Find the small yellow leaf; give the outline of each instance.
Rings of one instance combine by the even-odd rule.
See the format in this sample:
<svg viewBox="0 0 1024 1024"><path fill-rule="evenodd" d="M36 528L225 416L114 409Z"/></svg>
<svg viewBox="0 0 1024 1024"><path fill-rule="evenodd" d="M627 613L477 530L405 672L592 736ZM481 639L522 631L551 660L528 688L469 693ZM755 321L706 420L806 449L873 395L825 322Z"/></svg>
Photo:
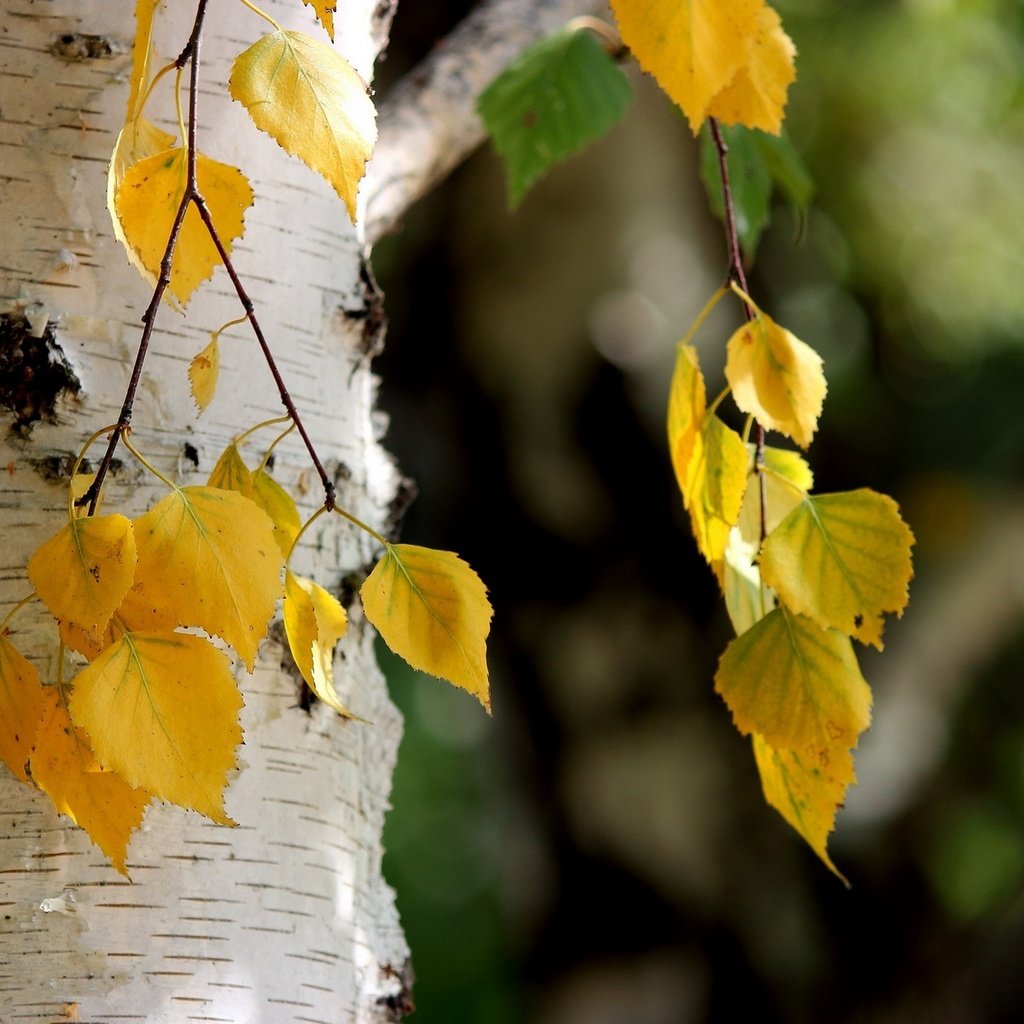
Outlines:
<svg viewBox="0 0 1024 1024"><path fill-rule="evenodd" d="M134 786L142 787L161 799L196 810L221 824L233 824L224 811L223 795L229 770L236 766L235 751L243 736L238 717L243 701L232 676L229 658L203 637L173 633L128 633L76 676L69 706L73 721L88 732L98 761Z"/></svg>
<svg viewBox="0 0 1024 1024"><path fill-rule="evenodd" d="M283 561L269 518L253 501L232 490L192 486L176 489L136 521L136 537L139 553L136 582L142 584L144 598L175 618L177 626L197 626L231 644L252 672L256 653L282 591L281 572Z"/></svg>
<svg viewBox="0 0 1024 1024"><path fill-rule="evenodd" d="M75 623L86 631L104 628L131 585L137 561L136 547L131 520L119 515L106 515L72 520L53 537L38 549L28 563L28 574L37 594L58 621Z"/></svg>
<svg viewBox="0 0 1024 1024"><path fill-rule="evenodd" d="M88 660L92 660L117 639L111 621L101 628L97 627L86 629L77 623L58 621L58 632L61 640L66 647L82 655Z"/></svg>
<svg viewBox="0 0 1024 1024"><path fill-rule="evenodd" d="M270 518L274 527L274 535L283 555L287 556L291 549L292 544L300 532L302 523L295 501L268 473L261 469L252 473L252 499Z"/></svg>
<svg viewBox="0 0 1024 1024"><path fill-rule="evenodd" d="M706 407L706 392L703 376L699 367L696 348L680 345L677 351L677 357L669 394L667 421L669 448L674 470L681 489L685 488L688 467L696 439L704 422Z"/></svg>
<svg viewBox="0 0 1024 1024"><path fill-rule="evenodd" d="M856 782L852 753L847 751L834 758L826 765L791 750L775 749L768 745L762 736L753 734L753 747L765 798L806 841L825 864L845 883L845 879L832 862L827 852L827 838L834 828L837 811L843 804L848 787Z"/></svg>
<svg viewBox="0 0 1024 1024"><path fill-rule="evenodd" d="M376 140L376 112L365 85L349 63L330 46L298 32L280 30L267 34L236 58L229 79L230 95L245 106L257 127L271 135L284 150L300 159L329 182L346 205L352 221L356 220L356 192Z"/></svg>
<svg viewBox="0 0 1024 1024"><path fill-rule="evenodd" d="M244 462L236 444L230 443L219 458L208 479L207 486L227 490L236 491L248 497L252 497L253 487L252 474Z"/></svg>
<svg viewBox="0 0 1024 1024"><path fill-rule="evenodd" d="M772 748L791 750L825 767L841 754L853 748L870 721L871 693L861 674L849 639L834 630L823 630L811 620L779 606L730 643L721 658L714 685L731 710L737 728L742 734L759 733Z"/></svg>
<svg viewBox="0 0 1024 1024"><path fill-rule="evenodd" d="M475 572L454 553L405 544L390 545L361 588L360 594L367 619L374 625L388 646L414 668L446 680L472 692L490 712L489 687L486 660L486 643L492 612L485 586Z"/></svg>
<svg viewBox="0 0 1024 1024"><path fill-rule="evenodd" d="M796 48L784 30L778 14L765 4L758 13L758 25L753 47L746 61L729 84L716 95L708 109L707 114L729 124L740 124L776 135L780 134L786 105L788 88L796 79L795 64Z"/></svg>
<svg viewBox="0 0 1024 1024"><path fill-rule="evenodd" d="M652 74L662 89L684 110L694 135L698 132L712 101L734 78L747 61L759 29L760 11L764 5L762 0L613 0L612 5L622 38L644 70Z"/></svg>
<svg viewBox="0 0 1024 1024"><path fill-rule="evenodd" d="M722 589L729 618L737 635L744 633L776 606L774 592L764 586L756 560L758 547L756 541L748 541L738 526L730 530L729 539L724 555ZM744 509L751 491L756 489L754 480L748 487L744 500Z"/></svg>
<svg viewBox="0 0 1024 1024"><path fill-rule="evenodd" d="M723 561L731 529L738 521L747 480L748 454L741 437L711 413L706 418L702 429L695 436L683 491L686 506L690 514L692 528L699 549L711 566L721 585L724 571Z"/></svg>
<svg viewBox="0 0 1024 1024"><path fill-rule="evenodd" d="M152 40L155 16L162 0L137 0L135 8L136 31L132 49L132 68L127 109L130 119L134 112L144 86L148 84L150 63L152 58Z"/></svg>
<svg viewBox="0 0 1024 1024"><path fill-rule="evenodd" d="M335 645L347 630L347 618L345 610L333 595L312 581L287 571L285 581L285 597L283 607L283 620L291 653L305 681L319 698L348 719L354 717L338 696L333 680L333 654Z"/></svg>
<svg viewBox="0 0 1024 1024"><path fill-rule="evenodd" d="M26 768L44 709L43 688L37 671L21 654L4 634L0 634L0 758L17 778L24 782L28 781Z"/></svg>
<svg viewBox="0 0 1024 1024"><path fill-rule="evenodd" d="M124 174L114 196L115 209L129 247L151 276L157 275L186 185L187 152L179 145L133 164ZM197 166L197 186L205 198L222 243L230 255L232 242L243 235L245 210L253 203L253 193L244 175L236 168L199 154ZM221 258L195 206L190 204L181 227L172 263L170 290L182 305L186 305L196 288L212 275Z"/></svg>
<svg viewBox="0 0 1024 1024"><path fill-rule="evenodd" d="M826 390L821 358L814 350L760 311L755 319L739 328L728 342L725 373L737 405L741 411L751 414L766 428L778 431L793 438L801 447L807 448L816 429Z"/></svg>
<svg viewBox="0 0 1024 1024"><path fill-rule="evenodd" d="M215 334L209 344L191 360L188 371L191 393L199 412L202 413L213 399L218 381L220 365L219 352L219 344Z"/></svg>
<svg viewBox="0 0 1024 1024"><path fill-rule="evenodd" d="M898 505L890 498L866 488L850 492L805 497L765 541L761 557L762 574L790 609L810 617L822 627L837 629L881 649L884 612L901 615L908 601L908 585L913 573L911 551L913 536L899 514Z"/></svg>
<svg viewBox="0 0 1024 1024"><path fill-rule="evenodd" d="M813 475L806 461L797 452L766 446L765 451L764 481L766 504L766 533L771 532L803 499L806 493L813 485ZM743 501L738 525L743 539L759 549L761 542L761 476L754 471L754 449L751 444L748 448L750 463L750 477Z"/></svg>
<svg viewBox="0 0 1024 1024"><path fill-rule="evenodd" d="M32 778L50 798L58 812L64 814L86 831L92 840L112 862L121 874L127 875L126 862L127 847L131 834L139 825L151 796L145 790L133 787L116 773L95 770L93 756L86 733L72 724L54 686L46 691L46 712L31 761Z"/></svg>
<svg viewBox="0 0 1024 1024"><path fill-rule="evenodd" d="M333 43L334 40L334 15L337 9L337 0L303 0L304 5L313 7L317 17L327 32Z"/></svg>

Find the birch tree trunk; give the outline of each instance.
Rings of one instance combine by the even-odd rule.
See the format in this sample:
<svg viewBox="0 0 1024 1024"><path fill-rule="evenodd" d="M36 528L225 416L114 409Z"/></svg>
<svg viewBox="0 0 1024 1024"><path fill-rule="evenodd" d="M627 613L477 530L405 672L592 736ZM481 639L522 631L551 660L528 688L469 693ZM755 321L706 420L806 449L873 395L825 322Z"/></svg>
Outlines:
<svg viewBox="0 0 1024 1024"><path fill-rule="evenodd" d="M398 1020L404 1009L407 951L389 890L382 878L380 836L401 722L374 661L372 637L356 606L335 670L341 695L369 724L344 721L321 704L308 712L298 706L299 687L279 642L266 641L254 676L243 677L245 742L226 808L239 827L229 830L172 806L151 807L129 850L130 883L117 874L84 834L57 815L44 797L6 775L0 781L0 1021L229 1021L241 1024ZM0 607L6 608L29 591L23 571L31 552L63 522L68 462L89 433L117 420L149 293L114 241L105 204L105 168L125 110L133 6L124 0L0 0L0 399L6 407L0 465L6 467L0 510ZM204 36L199 145L204 153L244 169L257 195L236 260L311 436L337 482L340 503L385 532L398 479L375 434L374 390L368 359L379 340L378 298L363 267L364 251L335 193L254 129L223 87L231 59L268 27L240 3L212 0ZM186 317L163 308L133 421L135 441L161 470L184 482L203 482L230 437L282 411L277 392L245 327L223 337L221 391L198 421L188 393L187 363L240 308L222 270L194 297ZM339 593L346 574L369 569L373 544L333 519L308 538L296 568ZM392 3L346 0L336 16L338 44L367 81L387 33ZM162 495L159 486L127 460L109 479L104 509L136 515ZM323 499L301 447L289 441L279 448L273 474L312 511ZM11 637L52 680L56 638L32 612L16 618ZM158 50L172 60L188 37L195 3L171 0L160 18ZM262 0L262 6L287 27L320 32L299 0ZM170 132L177 129L166 105L155 119Z"/></svg>

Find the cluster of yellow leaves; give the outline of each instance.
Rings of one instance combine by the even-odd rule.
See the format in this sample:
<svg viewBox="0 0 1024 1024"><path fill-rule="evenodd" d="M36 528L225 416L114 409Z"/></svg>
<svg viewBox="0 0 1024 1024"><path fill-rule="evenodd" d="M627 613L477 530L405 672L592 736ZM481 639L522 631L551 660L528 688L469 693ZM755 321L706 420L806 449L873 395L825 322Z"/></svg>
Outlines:
<svg viewBox="0 0 1024 1024"><path fill-rule="evenodd" d="M287 560L303 528L295 502L263 468L249 469L234 442L220 456L205 486L178 486L135 520L116 514L86 516L72 512L66 525L36 551L26 569L36 594L55 619L63 647L78 654L78 672L65 683L61 653L57 685L44 686L36 670L0 631L0 758L18 778L44 789L57 809L81 825L120 871L126 873L127 844L152 797L168 801L230 825L223 798L243 735L238 718L244 700L233 675L232 653L252 672L259 645L280 598L287 642L302 678L321 700L347 718L356 718L339 699L334 680L334 648L347 629L347 614L339 600L322 586L287 569ZM391 647L415 667L470 690L489 710L486 647L491 611L483 584L470 568L452 553L385 542L385 553L361 589L365 615ZM77 477L71 493L83 490Z"/></svg>
<svg viewBox="0 0 1024 1024"><path fill-rule="evenodd" d="M766 798L835 872L825 846L848 787L855 779L852 751L870 722L871 693L859 670L850 637L880 648L884 614L901 614L907 603L913 538L892 499L868 490L812 496L813 475L799 452L767 447L759 467L753 450L707 406L705 387L694 347L680 345L669 398L668 433L671 458L698 546L718 578L737 637L722 654L715 686L731 710L737 729L751 736ZM821 360L813 350L743 298L754 316L728 342L726 377L738 409L806 448L815 432L826 392Z"/></svg>
<svg viewBox="0 0 1024 1024"><path fill-rule="evenodd" d="M623 40L645 70L651 73L668 96L682 108L695 135L706 118L714 117L728 124L740 124L778 135L781 129L789 86L795 79L795 47L783 29L777 13L762 0L610 0Z"/></svg>
<svg viewBox="0 0 1024 1024"><path fill-rule="evenodd" d="M375 110L366 87L349 63L331 46L303 34L278 28L262 37L234 60L229 82L230 94L245 106L257 127L271 135L279 145L325 178L343 200L351 218L355 221L357 188L376 139ZM177 139L142 116L153 79L153 35L159 0L137 0L135 41L126 120L115 145L108 174L107 200L116 238L123 243L129 259L151 286L157 282L170 234L188 190L188 154L182 124ZM244 231L244 215L253 202L253 193L242 171L197 153L196 186L227 255ZM171 261L169 291L182 308L223 260L194 202L185 211ZM335 4L327 0L306 0L333 41Z"/></svg>

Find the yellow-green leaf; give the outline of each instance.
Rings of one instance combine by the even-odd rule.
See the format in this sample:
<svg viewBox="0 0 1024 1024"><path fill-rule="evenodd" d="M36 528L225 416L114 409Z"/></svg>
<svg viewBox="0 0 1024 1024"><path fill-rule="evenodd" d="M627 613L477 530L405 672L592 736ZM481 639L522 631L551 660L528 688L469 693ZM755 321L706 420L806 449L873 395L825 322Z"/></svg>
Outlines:
<svg viewBox="0 0 1024 1024"><path fill-rule="evenodd" d="M765 427L790 436L803 448L808 446L816 429L826 390L821 358L813 349L759 311L756 318L738 329L728 343L725 373L737 406L744 412L751 414Z"/></svg>
<svg viewBox="0 0 1024 1024"><path fill-rule="evenodd" d="M337 0L303 0L304 5L313 7L317 17L327 32L333 43L334 40L334 15L337 9Z"/></svg>
<svg viewBox="0 0 1024 1024"><path fill-rule="evenodd" d="M748 127L761 129L774 135L780 135L786 105L788 88L796 80L795 63L796 50L791 40L783 29L779 15L770 7L764 4L758 12L758 26L753 46L746 61L729 84L714 97L707 111L708 116L717 118L728 124L741 124Z"/></svg>
<svg viewBox="0 0 1024 1024"><path fill-rule="evenodd" d="M196 626L222 638L235 649L251 672L254 667L256 652L282 591L281 572L283 561L270 519L253 501L235 491L195 486L176 489L135 522L139 557L135 581L143 587L143 598L175 617L177 625Z"/></svg>
<svg viewBox="0 0 1024 1024"><path fill-rule="evenodd" d="M296 664L305 681L319 698L347 718L355 717L341 701L334 686L333 669L333 654L335 645L347 630L347 618L345 610L333 595L312 581L287 571L285 581L285 597L283 607L283 620L290 649Z"/></svg>
<svg viewBox="0 0 1024 1024"><path fill-rule="evenodd" d="M230 443L219 458L210 475L207 483L209 487L240 492L247 497L252 497L253 487L252 474L242 458L236 444Z"/></svg>
<svg viewBox="0 0 1024 1024"><path fill-rule="evenodd" d="M445 679L473 693L489 712L490 708L486 647L492 613L485 586L475 572L454 553L405 544L388 545L387 550L361 588L360 594L366 616L392 650L414 668Z"/></svg>
<svg viewBox="0 0 1024 1024"><path fill-rule="evenodd" d="M119 515L106 515L72 520L37 550L28 563L28 574L37 594L58 621L76 623L86 631L103 628L131 586L137 562L136 547L131 520Z"/></svg>
<svg viewBox="0 0 1024 1024"><path fill-rule="evenodd" d="M252 499L269 517L273 524L275 537L283 555L287 556L291 549L292 544L300 532L302 523L295 501L270 475L260 468L252 474Z"/></svg>
<svg viewBox="0 0 1024 1024"><path fill-rule="evenodd" d="M720 583L723 579L723 560L731 529L738 522L747 479L748 457L746 448L738 434L712 414L706 417L702 429L695 435L683 490L686 506L690 514L692 528L699 549L713 569Z"/></svg>
<svg viewBox="0 0 1024 1024"><path fill-rule="evenodd" d="M200 413L208 406L214 396L218 380L220 366L218 338L215 334L209 344L193 358L189 365L188 374L192 396Z"/></svg>
<svg viewBox="0 0 1024 1024"><path fill-rule="evenodd" d="M135 786L143 788L161 799L196 810L221 824L232 824L225 811L223 797L228 771L236 766L235 751L243 736L237 717L244 702L232 676L230 660L205 638L176 633L143 632L129 633L76 675L69 707L73 721L88 732L97 760Z"/></svg>
<svg viewBox="0 0 1024 1024"><path fill-rule="evenodd" d="M132 165L124 174L114 196L115 211L129 247L152 278L157 275L185 189L187 165L186 149L178 145ZM197 164L197 181L225 250L230 254L232 243L243 234L245 210L252 204L253 194L246 177L236 168L199 154ZM186 305L196 288L212 275L221 258L195 206L190 204L181 227L173 258L169 289L182 305Z"/></svg>
<svg viewBox="0 0 1024 1024"><path fill-rule="evenodd" d="M612 7L623 39L644 70L652 74L662 88L683 110L695 135L706 117L710 103L734 78L747 61L756 37L763 0L612 0Z"/></svg>
<svg viewBox="0 0 1024 1024"><path fill-rule="evenodd" d="M766 533L772 531L803 499L806 493L813 485L813 474L805 460L797 452L765 446L764 482L766 507ZM754 449L751 444L748 449L750 463L750 475L747 488L744 494L739 522L739 528L744 540L754 545L756 551L761 545L761 477L754 469Z"/></svg>
<svg viewBox="0 0 1024 1024"><path fill-rule="evenodd" d="M856 782L852 753L846 750L823 765L815 759L790 750L771 748L759 734L753 734L753 747L765 798L805 840L820 858L841 880L846 881L829 857L827 851L827 838L834 828L837 811L843 804L848 787Z"/></svg>
<svg viewBox="0 0 1024 1024"><path fill-rule="evenodd" d="M0 634L0 758L17 778L24 782L28 781L26 768L44 709L43 688L37 671L21 654L4 634Z"/></svg>
<svg viewBox="0 0 1024 1024"><path fill-rule="evenodd" d="M849 639L834 630L823 630L811 620L779 606L730 643L721 658L714 685L731 710L737 728L744 734L759 733L772 748L793 750L825 767L843 752L853 748L870 721L871 693L861 674Z"/></svg>
<svg viewBox="0 0 1024 1024"><path fill-rule="evenodd" d="M744 633L776 606L774 592L764 586L756 560L758 548L757 542L747 540L739 527L734 527L730 532L723 562L722 589L728 615L737 635ZM749 494L755 489L756 480L751 482L744 498L744 508L746 508Z"/></svg>
<svg viewBox="0 0 1024 1024"><path fill-rule="evenodd" d="M703 376L700 370L696 349L687 345L679 345L677 352L677 357L669 394L667 421L669 448L673 465L681 490L685 490L688 467L696 439L704 422L706 407L706 391Z"/></svg>
<svg viewBox="0 0 1024 1024"><path fill-rule="evenodd" d="M815 620L822 627L832 627L882 649L883 613L893 612L900 616L908 601L908 585L913 573L911 551L913 536L899 514L898 505L890 498L866 488L848 492L805 497L766 539L761 556L762 573L788 607Z"/></svg>
<svg viewBox="0 0 1024 1024"><path fill-rule="evenodd" d="M127 847L131 834L139 825L151 796L145 790L133 787L115 772L94 770L94 761L88 738L83 730L74 726L59 698L56 688L50 687L46 694L46 711L31 760L32 778L52 801L57 811L64 814L86 831L92 840L112 862L120 873L127 875L126 863Z"/></svg>
<svg viewBox="0 0 1024 1024"><path fill-rule="evenodd" d="M351 220L356 221L356 192L376 140L376 112L362 80L347 61L331 47L299 32L279 30L264 36L235 59L229 80L230 95L245 106L257 127L271 135L285 151L299 158L331 184L347 207Z"/></svg>
<svg viewBox="0 0 1024 1024"><path fill-rule="evenodd" d="M338 50L298 32L278 31L266 34L235 59L228 85L231 95L244 105L256 127L270 135L285 151L328 180L343 201L354 223L356 190L377 139L377 114L365 84Z"/></svg>

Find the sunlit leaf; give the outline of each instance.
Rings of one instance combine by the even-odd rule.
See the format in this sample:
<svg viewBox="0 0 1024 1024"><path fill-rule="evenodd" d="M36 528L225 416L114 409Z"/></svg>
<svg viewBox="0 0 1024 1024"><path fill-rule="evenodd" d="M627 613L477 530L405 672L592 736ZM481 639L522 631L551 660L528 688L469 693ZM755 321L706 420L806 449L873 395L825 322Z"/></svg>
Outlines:
<svg viewBox="0 0 1024 1024"><path fill-rule="evenodd" d="M86 733L73 725L55 687L49 687L45 695L46 710L31 761L32 778L50 798L58 812L64 814L86 831L92 840L111 861L120 873L127 875L126 862L127 847L131 834L139 825L151 796L144 790L131 786L119 775L113 772L94 770L92 751Z"/></svg>
<svg viewBox="0 0 1024 1024"><path fill-rule="evenodd" d="M743 325L734 333L727 346L727 361L725 373L737 406L744 412L752 414L765 428L778 431L791 437L803 448L808 446L816 429L826 390L821 358L814 350L760 311L755 319Z"/></svg>
<svg viewBox="0 0 1024 1024"><path fill-rule="evenodd" d="M252 474L252 500L267 513L273 524L275 537L283 555L287 556L301 529L302 522L294 499L266 471L259 469Z"/></svg>
<svg viewBox="0 0 1024 1024"><path fill-rule="evenodd" d="M91 660L100 654L107 647L116 640L117 635L111 621L104 626L86 629L77 623L69 621L58 621L58 632L61 640L67 648L84 656L87 660Z"/></svg>
<svg viewBox="0 0 1024 1024"><path fill-rule="evenodd" d="M24 782L28 781L26 767L44 709L43 689L37 670L21 654L4 634L0 634L0 758L17 778Z"/></svg>
<svg viewBox="0 0 1024 1024"><path fill-rule="evenodd" d="M825 864L841 879L846 881L827 854L827 838L834 828L837 811L843 804L848 787L856 782L851 751L840 752L824 765L814 758L789 750L777 750L769 746L759 734L752 737L755 757L761 778L764 797L806 841Z"/></svg>
<svg viewBox="0 0 1024 1024"><path fill-rule="evenodd" d="M114 197L116 212L128 244L148 273L155 280L185 190L187 165L187 149L178 145L134 164L125 172ZM246 178L238 169L199 154L197 165L197 181L225 250L230 254L233 242L243 234L245 210L252 204L253 194ZM189 204L174 251L169 289L182 305L186 305L196 288L212 275L221 258L195 206Z"/></svg>
<svg viewBox="0 0 1024 1024"><path fill-rule="evenodd" d="M706 392L703 376L699 368L697 353L693 347L680 345L677 349L677 356L669 394L667 420L669 450L678 483L684 494L687 483L687 473L695 442L704 422L706 407Z"/></svg>
<svg viewBox="0 0 1024 1024"><path fill-rule="evenodd" d="M822 629L811 620L779 606L730 643L721 658L714 685L731 710L737 728L742 734L759 733L772 748L792 750L825 767L838 755L853 748L870 721L871 693L861 674L849 639L836 631Z"/></svg>
<svg viewBox="0 0 1024 1024"><path fill-rule="evenodd" d="M137 559L132 522L121 515L105 515L72 520L37 550L28 563L28 575L38 595L56 619L63 622L74 622L87 631L105 626L131 586Z"/></svg>
<svg viewBox="0 0 1024 1024"><path fill-rule="evenodd" d="M902 614L908 600L908 587L912 574L912 533L901 518L897 504L890 498L865 488L850 492L805 497L766 539L760 560L764 578L776 589L788 607L813 619L822 627L832 627L882 649L883 613Z"/></svg>
<svg viewBox="0 0 1024 1024"><path fill-rule="evenodd" d="M317 17L327 32L333 43L334 40L334 15L337 9L337 0L303 0L304 5L313 7Z"/></svg>
<svg viewBox="0 0 1024 1024"><path fill-rule="evenodd" d="M723 579L723 560L731 529L738 521L747 480L748 458L746 447L738 434L712 414L705 417L703 428L696 434L687 468L683 493L697 545L721 583Z"/></svg>
<svg viewBox="0 0 1024 1024"><path fill-rule="evenodd" d="M152 41L155 17L162 0L136 0L135 11L136 30L132 50L132 70L129 82L129 94L127 108L129 119L133 116L144 87L148 84L150 68L152 60Z"/></svg>
<svg viewBox="0 0 1024 1024"><path fill-rule="evenodd" d="M252 496L253 487L252 474L242 458L236 444L231 443L224 450L211 472L207 482L209 487L236 491L248 497Z"/></svg>
<svg viewBox="0 0 1024 1024"><path fill-rule="evenodd" d="M486 647L492 613L485 586L475 572L454 553L404 544L390 545L359 591L367 619L373 624L389 647L412 667L447 680L471 692L490 710Z"/></svg>
<svg viewBox="0 0 1024 1024"><path fill-rule="evenodd" d="M230 660L205 638L184 634L147 632L130 633L76 675L69 707L73 721L88 732L97 759L134 786L142 787L160 798L197 811L222 824L232 824L224 809L223 795L229 770L236 766L235 751L243 736L237 718L243 702L232 675Z"/></svg>
<svg viewBox="0 0 1024 1024"><path fill-rule="evenodd" d="M216 334L209 344L193 358L189 365L188 374L192 396L200 413L204 411L214 397L218 380L220 367L219 344Z"/></svg>
<svg viewBox="0 0 1024 1024"><path fill-rule="evenodd" d="M765 534L771 532L798 505L813 485L813 474L804 458L795 451L766 446L764 452ZM754 445L748 445L750 465L750 478L743 499L738 526L744 540L759 548L762 541L761 504L761 478L754 470Z"/></svg>
<svg viewBox="0 0 1024 1024"><path fill-rule="evenodd" d="M291 653L303 678L318 697L345 717L354 717L340 699L334 686L333 669L333 656L335 645L347 630L347 617L344 609L334 596L314 582L290 572L286 572L283 620Z"/></svg>
<svg viewBox="0 0 1024 1024"><path fill-rule="evenodd" d="M352 221L356 219L356 192L376 139L375 109L362 80L347 61L331 47L301 33L281 30L265 35L236 58L229 79L230 95L245 106L257 127L271 135L281 147L324 177L345 203Z"/></svg>
<svg viewBox="0 0 1024 1024"><path fill-rule="evenodd" d="M543 39L502 72L479 97L478 110L507 171L509 206L514 208L531 185L550 168L606 133L621 116L633 93L624 74L590 31L569 29Z"/></svg>
<svg viewBox="0 0 1024 1024"><path fill-rule="evenodd" d="M695 135L706 117L710 103L733 79L749 58L758 31L763 0L641 0L612 0L611 4L623 39L644 70L652 74L662 88L683 110Z"/></svg>
<svg viewBox="0 0 1024 1024"><path fill-rule="evenodd" d="M758 542L748 540L737 526L730 531L723 561L722 589L728 615L737 635L744 633L774 608L776 603L774 593L763 585L757 562ZM744 500L744 508L747 504L747 497L755 488L753 481L748 487Z"/></svg>
<svg viewBox="0 0 1024 1024"><path fill-rule="evenodd" d="M252 672L259 643L263 637L282 590L281 571L283 560L269 518L253 501L234 491L196 486L177 488L135 522L139 557L135 581L143 586L143 596L174 616L180 626L197 626L231 644Z"/></svg>
<svg viewBox="0 0 1024 1024"><path fill-rule="evenodd" d="M729 124L740 124L778 135L781 130L789 87L796 79L795 62L796 50L791 40L785 32L778 14L769 6L763 5L757 13L757 27L753 45L744 63L730 83L712 99L707 114Z"/></svg>

